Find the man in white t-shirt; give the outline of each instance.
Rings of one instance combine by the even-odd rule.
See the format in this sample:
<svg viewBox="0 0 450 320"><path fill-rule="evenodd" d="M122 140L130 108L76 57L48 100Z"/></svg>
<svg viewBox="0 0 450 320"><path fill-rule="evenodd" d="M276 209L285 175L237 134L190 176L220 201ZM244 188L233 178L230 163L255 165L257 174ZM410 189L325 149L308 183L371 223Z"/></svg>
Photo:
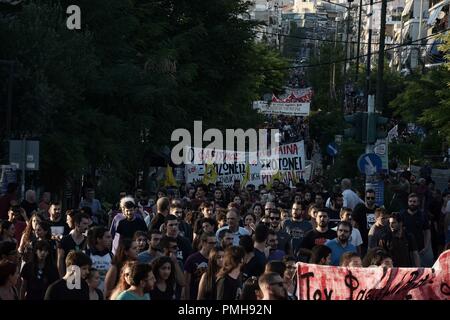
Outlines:
<svg viewBox="0 0 450 320"><path fill-rule="evenodd" d="M341 185L343 192L342 191L343 199L343 207L345 207L349 208L353 210L359 203L364 203L364 201L352 190L351 189L351 180L347 178L346 178L342 180Z"/></svg>
<svg viewBox="0 0 450 320"><path fill-rule="evenodd" d="M353 244L357 249L357 253L361 256L361 245L363 242L360 231L357 228L353 227L352 229L351 235L349 239L349 243ZM344 207L340 210L340 221L346 221L350 223L354 226L353 220L352 217L352 211L350 208ZM332 229L336 231L337 231L337 227L336 227Z"/></svg>

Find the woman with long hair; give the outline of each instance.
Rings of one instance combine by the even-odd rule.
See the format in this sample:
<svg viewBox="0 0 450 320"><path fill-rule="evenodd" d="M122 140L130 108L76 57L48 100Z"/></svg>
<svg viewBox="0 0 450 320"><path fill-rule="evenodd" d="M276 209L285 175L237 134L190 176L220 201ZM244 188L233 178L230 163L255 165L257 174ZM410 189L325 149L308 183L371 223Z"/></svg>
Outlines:
<svg viewBox="0 0 450 320"><path fill-rule="evenodd" d="M235 300L239 298L241 287L241 268L244 263L245 252L243 248L239 246L232 246L227 248L226 248L224 256L223 265L217 275L216 287L217 285L216 298L218 300Z"/></svg>
<svg viewBox="0 0 450 320"><path fill-rule="evenodd" d="M223 264L224 250L220 247L216 247L211 250L209 254L208 260L208 264L206 272L202 275L199 283L199 287L198 291L197 300L216 300L216 276L219 270L222 268Z"/></svg>
<svg viewBox="0 0 450 320"><path fill-rule="evenodd" d="M261 203L257 202L255 203L254 203L250 211L255 217L255 225L259 223L262 218L263 212L264 211Z"/></svg>
<svg viewBox="0 0 450 320"><path fill-rule="evenodd" d="M23 234L22 235L20 243L18 250L21 255L24 262L28 262L31 261L33 253L32 246L32 242L36 240L35 232L36 226L37 228L38 223L42 221L42 218L35 212L31 217Z"/></svg>
<svg viewBox="0 0 450 320"><path fill-rule="evenodd" d="M43 240L47 241L50 245L50 254L54 262L55 260L56 262L57 254L57 248L55 240L52 239L51 230L50 224L48 222L44 221L38 221L36 224L34 231L34 239L32 240L30 249L32 250L35 243L39 240Z"/></svg>
<svg viewBox="0 0 450 320"><path fill-rule="evenodd" d="M136 261L129 260L124 263L122 267L119 279L116 286L114 288L109 298L111 300L116 300L117 296L122 292L128 289L129 289L130 286L126 280L127 275L128 276L133 265L138 264L138 262Z"/></svg>
<svg viewBox="0 0 450 320"><path fill-rule="evenodd" d="M111 263L111 266L106 275L105 280L105 297L109 297L112 291L118 282L122 267L123 267L124 263L130 260L135 262L137 259L138 251L138 247L137 242L130 239L124 238L120 243L116 253Z"/></svg>
<svg viewBox="0 0 450 320"><path fill-rule="evenodd" d="M54 261L51 255L51 245L45 240L39 240L34 244L32 253L33 253L31 260L24 265L21 272L22 281L20 294L22 301L23 299L30 300L43 300L48 286L59 279L59 275Z"/></svg>
<svg viewBox="0 0 450 320"><path fill-rule="evenodd" d="M150 291L150 296L152 300L176 300L176 287L175 266L173 260L169 257L165 256L161 256L153 260L151 264L152 268L156 281L153 290Z"/></svg>
<svg viewBox="0 0 450 320"><path fill-rule="evenodd" d="M250 236L253 235L254 231L256 227L256 216L252 213L249 212L244 215L244 228L248 231Z"/></svg>

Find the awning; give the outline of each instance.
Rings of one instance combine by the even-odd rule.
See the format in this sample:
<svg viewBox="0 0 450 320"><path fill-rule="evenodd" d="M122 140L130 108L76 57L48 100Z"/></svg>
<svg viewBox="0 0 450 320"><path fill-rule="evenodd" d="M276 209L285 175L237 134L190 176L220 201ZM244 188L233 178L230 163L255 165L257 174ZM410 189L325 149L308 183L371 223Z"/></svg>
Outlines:
<svg viewBox="0 0 450 320"><path fill-rule="evenodd" d="M410 12L414 2L414 0L410 0L409 2L406 2L406 3L405 7L402 13L402 16L408 15L407 14ZM407 0L405 1L409 1Z"/></svg>
<svg viewBox="0 0 450 320"><path fill-rule="evenodd" d="M445 0L438 3L431 8L429 10L429 17L427 21L427 25L431 25L430 26L434 24L440 12L442 11L443 7L449 3L450 3L450 0Z"/></svg>

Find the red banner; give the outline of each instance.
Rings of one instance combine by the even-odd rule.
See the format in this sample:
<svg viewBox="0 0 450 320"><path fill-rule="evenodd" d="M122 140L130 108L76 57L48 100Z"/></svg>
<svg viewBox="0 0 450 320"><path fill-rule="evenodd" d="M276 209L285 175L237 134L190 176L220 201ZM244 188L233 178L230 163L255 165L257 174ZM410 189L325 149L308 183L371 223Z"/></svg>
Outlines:
<svg viewBox="0 0 450 320"><path fill-rule="evenodd" d="M379 267L363 268L349 268L298 263L298 282L297 293L299 300L450 300L450 249L441 254L432 268L383 268Z"/></svg>

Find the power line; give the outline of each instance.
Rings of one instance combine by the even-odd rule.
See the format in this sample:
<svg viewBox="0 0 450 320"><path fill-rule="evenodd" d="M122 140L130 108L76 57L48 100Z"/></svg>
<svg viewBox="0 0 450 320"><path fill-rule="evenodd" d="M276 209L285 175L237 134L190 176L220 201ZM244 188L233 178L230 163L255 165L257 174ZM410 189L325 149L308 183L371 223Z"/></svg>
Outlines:
<svg viewBox="0 0 450 320"><path fill-rule="evenodd" d="M334 42L341 43L345 43L345 41L341 40L337 40L337 41L330 39L320 39L316 38L304 37L288 35L280 33L273 33L262 31L255 31L255 33L261 33L271 35L275 35L282 36L288 38L293 38L303 40L310 40L323 42L327 42L336 43ZM348 43L352 43L356 44L358 42L356 41L348 41ZM369 44L366 42L359 42L362 44ZM380 44L378 43L371 43L374 44Z"/></svg>
<svg viewBox="0 0 450 320"><path fill-rule="evenodd" d="M274 68L270 69L266 69L256 70L262 72L270 71L289 70L301 68L306 68L317 67L335 64L340 63L345 63L345 62L354 60L358 57L360 58L369 56L367 55L369 54L366 54L362 55L358 55L360 56L345 59L314 64L297 66L297 67ZM401 47L414 46L419 46L417 45L412 45L412 43L418 42L424 40L434 37L442 33L446 32L450 30L450 28L448 28L435 33L435 34L430 35L413 41L411 41L405 44L400 44L386 49L383 51L388 51L396 49ZM378 51L374 51L371 55L374 55L378 53ZM419 44L421 46L425 46L420 44Z"/></svg>
<svg viewBox="0 0 450 320"><path fill-rule="evenodd" d="M344 7L348 9L349 8L359 8L360 6L359 4L352 6L348 7L341 4L336 3L326 0L322 0L322 1L335 5ZM377 1L372 3L372 5L384 2L381 0L382 1ZM366 4L362 4L361 7L368 6L371 4L369 3L364 3ZM392 1L387 1L387 3L394 2L394 0L390 0Z"/></svg>
<svg viewBox="0 0 450 320"><path fill-rule="evenodd" d="M323 39L314 38L297 36L283 34L281 33L277 33L261 31L254 31L257 33L261 33L271 35L275 35L282 36L288 38L293 38L303 40L310 40L322 42L326 42L335 43L335 42L340 43L346 43L345 41L341 40ZM389 46L394 45L399 45L402 43L386 43L385 45ZM359 42L355 41L348 41L348 43L358 44L357 43ZM371 42L372 45L378 45L381 43L377 42ZM360 42L360 44L370 44L367 42ZM303 47L300 45L294 47L298 48Z"/></svg>

